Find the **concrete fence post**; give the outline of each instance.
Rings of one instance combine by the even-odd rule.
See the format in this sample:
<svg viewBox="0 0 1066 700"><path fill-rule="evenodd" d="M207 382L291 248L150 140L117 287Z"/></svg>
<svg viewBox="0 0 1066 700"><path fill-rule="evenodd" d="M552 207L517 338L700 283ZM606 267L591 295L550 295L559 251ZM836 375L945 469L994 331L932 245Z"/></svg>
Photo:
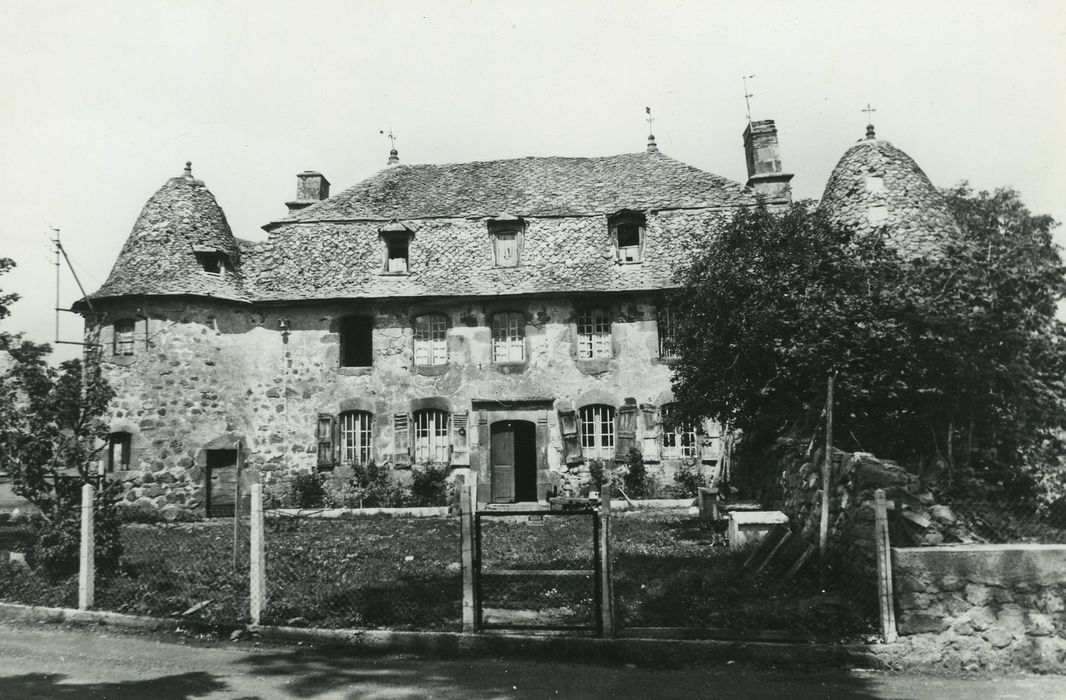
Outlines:
<svg viewBox="0 0 1066 700"><path fill-rule="evenodd" d="M78 610L86 610L94 605L95 563L94 508L94 487L90 484L84 484L81 493L81 523Z"/></svg>
<svg viewBox="0 0 1066 700"><path fill-rule="evenodd" d="M474 519L472 490L477 487L472 484L470 488L463 487L460 494L461 559L463 582L462 627L464 633L477 632L476 599L474 568L475 547L474 542Z"/></svg>
<svg viewBox="0 0 1066 700"><path fill-rule="evenodd" d="M891 556L885 494L883 489L877 489L874 494L875 502L875 530L876 556L878 583L878 596L882 637L887 644L896 641L897 637L894 609Z"/></svg>
<svg viewBox="0 0 1066 700"><path fill-rule="evenodd" d="M258 626L261 622L261 616L266 604L265 546L264 535L264 521L262 491L262 486L259 482L251 485L250 506L250 522L250 615L252 624Z"/></svg>
<svg viewBox="0 0 1066 700"><path fill-rule="evenodd" d="M601 521L599 536L600 561L596 563L600 569L601 585L600 589L601 599L600 609L602 634L604 638L615 638L613 607L614 602L610 544L611 508L611 491L614 485L610 481L602 487L600 511Z"/></svg>

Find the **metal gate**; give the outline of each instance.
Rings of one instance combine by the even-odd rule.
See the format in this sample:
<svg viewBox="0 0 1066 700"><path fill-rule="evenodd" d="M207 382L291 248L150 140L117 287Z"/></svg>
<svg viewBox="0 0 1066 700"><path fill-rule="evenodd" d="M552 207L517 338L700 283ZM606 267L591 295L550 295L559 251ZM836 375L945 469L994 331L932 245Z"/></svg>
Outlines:
<svg viewBox="0 0 1066 700"><path fill-rule="evenodd" d="M600 532L600 514L593 510L559 511L527 510L490 510L474 512L474 585L477 629L585 631L602 636L602 594Z"/></svg>

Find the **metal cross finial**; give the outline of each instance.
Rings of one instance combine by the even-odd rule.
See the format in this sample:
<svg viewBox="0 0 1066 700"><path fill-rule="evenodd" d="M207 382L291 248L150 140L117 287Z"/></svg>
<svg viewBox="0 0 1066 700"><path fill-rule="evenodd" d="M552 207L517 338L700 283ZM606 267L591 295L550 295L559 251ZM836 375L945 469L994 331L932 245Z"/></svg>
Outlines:
<svg viewBox="0 0 1066 700"><path fill-rule="evenodd" d="M865 109L861 110L867 114L867 120L872 122L872 113L876 111L876 108L871 107L870 103L868 103Z"/></svg>
<svg viewBox="0 0 1066 700"><path fill-rule="evenodd" d="M750 97L756 96L752 93L749 93L747 86L747 80L755 77L755 74L742 76L742 79L744 87L744 96L746 104L747 119L750 126L751 122L751 118Z"/></svg>
<svg viewBox="0 0 1066 700"><path fill-rule="evenodd" d="M651 111L651 108L646 106L646 112L647 116L646 120L649 124L649 134L654 134L653 123L653 119Z"/></svg>
<svg viewBox="0 0 1066 700"><path fill-rule="evenodd" d="M390 149L395 149L395 141L397 138L392 131L391 126L388 132L386 137L390 139ZM385 130L380 130L379 133L386 134Z"/></svg>

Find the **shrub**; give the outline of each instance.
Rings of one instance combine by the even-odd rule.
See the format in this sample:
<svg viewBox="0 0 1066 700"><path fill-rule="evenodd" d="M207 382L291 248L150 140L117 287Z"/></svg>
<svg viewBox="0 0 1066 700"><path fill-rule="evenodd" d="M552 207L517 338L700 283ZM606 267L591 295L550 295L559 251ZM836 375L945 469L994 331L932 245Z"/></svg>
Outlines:
<svg viewBox="0 0 1066 700"><path fill-rule="evenodd" d="M413 471L413 480L411 488L411 500L415 506L440 506L447 505L447 471L445 467L427 466Z"/></svg>
<svg viewBox="0 0 1066 700"><path fill-rule="evenodd" d="M627 470L623 478L624 487L628 495L634 499L647 497L648 487L648 476L641 451L634 448L629 451L626 460Z"/></svg>
<svg viewBox="0 0 1066 700"><path fill-rule="evenodd" d="M707 480L699 465L686 463L680 466L675 470L674 479L674 495L679 498L683 498L694 497L698 495L698 489L707 485Z"/></svg>
<svg viewBox="0 0 1066 700"><path fill-rule="evenodd" d="M388 465L379 465L372 461L366 465L355 466L355 473L352 478L364 492L362 504L365 507L404 507L410 503L410 491L397 481Z"/></svg>
<svg viewBox="0 0 1066 700"><path fill-rule="evenodd" d="M329 480L324 484L325 496L325 504L332 508L361 508L367 492L355 477L345 480Z"/></svg>
<svg viewBox="0 0 1066 700"><path fill-rule="evenodd" d="M307 473L294 475L290 483L290 500L293 506L299 508L320 508L325 505L326 493L324 485L325 475L317 473Z"/></svg>
<svg viewBox="0 0 1066 700"><path fill-rule="evenodd" d="M49 579L54 580L74 575L78 572L80 559L81 523L80 508L69 508L63 511L55 510L51 519L37 519L35 538L30 554L35 567ZM121 517L117 504L122 485L118 482L104 482L94 496L94 543L96 567L99 572L106 575L114 571L122 553L122 545L119 532ZM56 489L80 489L80 485L71 482L67 484L60 482ZM71 503L78 502L68 493L65 497Z"/></svg>

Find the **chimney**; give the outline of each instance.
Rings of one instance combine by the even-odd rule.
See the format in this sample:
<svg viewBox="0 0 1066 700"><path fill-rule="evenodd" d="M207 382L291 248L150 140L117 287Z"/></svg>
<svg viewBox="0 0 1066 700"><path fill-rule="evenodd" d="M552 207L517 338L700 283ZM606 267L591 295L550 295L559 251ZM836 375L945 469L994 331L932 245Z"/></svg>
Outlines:
<svg viewBox="0 0 1066 700"><path fill-rule="evenodd" d="M757 196L764 197L768 204L786 204L791 203L790 181L794 175L782 172L776 127L773 120L762 120L749 123L743 134L744 146L748 176L747 186L753 189Z"/></svg>
<svg viewBox="0 0 1066 700"><path fill-rule="evenodd" d="M296 200L285 203L290 214L302 209L316 202L328 198L330 183L321 173L310 171L305 171L297 174L298 182Z"/></svg>

